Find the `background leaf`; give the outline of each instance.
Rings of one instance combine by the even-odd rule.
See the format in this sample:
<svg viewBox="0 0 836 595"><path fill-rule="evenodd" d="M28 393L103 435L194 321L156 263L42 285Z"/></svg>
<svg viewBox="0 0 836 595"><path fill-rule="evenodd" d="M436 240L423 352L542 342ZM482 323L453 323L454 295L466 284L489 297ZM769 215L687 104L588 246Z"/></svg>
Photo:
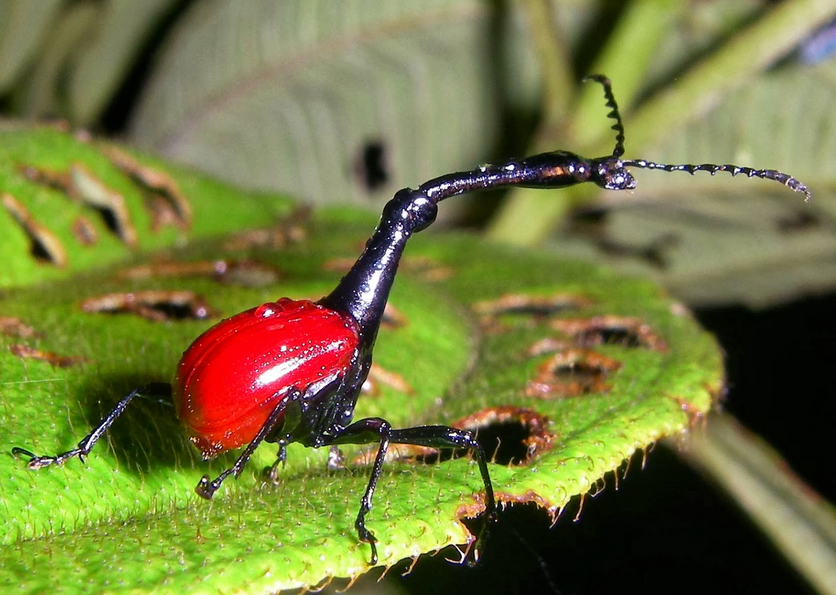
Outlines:
<svg viewBox="0 0 836 595"><path fill-rule="evenodd" d="M624 194L602 196L600 202L577 215L552 244L563 253L604 259L617 268L651 275L694 306L738 302L758 308L832 288L836 280L833 257L836 252L836 229L833 225L835 201L827 171L820 164L836 160L836 125L831 99L834 92L834 67L831 62L811 69L778 71L738 90L700 120L671 135L661 147L643 156L672 163L756 163L765 168L779 166L805 181L816 192L809 205L774 183L730 180L722 173L717 178L636 171L639 187L635 197Z"/></svg>
<svg viewBox="0 0 836 595"><path fill-rule="evenodd" d="M389 196L402 185L404 174L422 179L471 162L495 141L496 127L480 125L496 118L497 108L487 72L489 6L479 1L436 0L426 3L251 2L217 2L196 4L175 31L132 125L132 140L184 163L193 164L245 187L287 190L314 203L367 203L367 189L353 170L362 170L364 154L376 145L382 148L381 168L389 173L374 189L379 196Z"/></svg>

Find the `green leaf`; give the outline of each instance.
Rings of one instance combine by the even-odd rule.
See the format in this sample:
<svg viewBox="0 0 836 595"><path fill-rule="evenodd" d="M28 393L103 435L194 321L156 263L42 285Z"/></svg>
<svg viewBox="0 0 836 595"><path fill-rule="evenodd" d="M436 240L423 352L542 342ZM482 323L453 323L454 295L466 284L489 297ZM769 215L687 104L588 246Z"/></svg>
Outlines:
<svg viewBox="0 0 836 595"><path fill-rule="evenodd" d="M6 92L14 81L27 66L27 62L33 58L45 36L49 31L50 23L60 8L62 0L45 0L36 4L23 0L8 0L0 4L0 54L0 92Z"/></svg>
<svg viewBox="0 0 836 595"><path fill-rule="evenodd" d="M173 246L187 239L206 238L254 227L268 227L290 213L293 207L289 200L236 190L224 184L179 170L176 181L170 175L172 170L158 160L135 156L116 146L79 141L56 128L46 126L30 129L8 122L0 130L0 188L7 197L2 200L6 208L0 211L0 263L0 288L66 278L79 272L129 258L139 251ZM210 214L221 211L234 200L235 207L223 217ZM194 209L191 205L194 196L200 196L201 209Z"/></svg>
<svg viewBox="0 0 836 595"><path fill-rule="evenodd" d="M596 490L604 475L663 436L681 433L710 409L722 383L721 358L714 340L700 330L687 312L648 282L620 277L599 267L565 261L554 255L492 245L469 235L420 234L409 246L389 304L396 307L380 334L374 360L391 380L377 379L377 391L360 398L355 417L384 416L396 427L458 421L483 433L499 432L503 442L490 469L498 499L505 504L533 502L557 515L572 497ZM326 453L292 444L276 487L262 473L276 456L273 445L261 447L238 481L229 480L211 503L200 500L192 490L203 473L218 473L234 460L234 452L205 464L184 437L169 406L142 401L123 415L84 465L73 459L62 467L31 471L10 455L3 457L0 503L4 512L0 556L0 584L21 593L275 592L280 589L313 587L333 577L354 577L368 570L369 547L358 542L353 524L368 477L361 450L346 449L347 471L326 472ZM135 386L169 379L182 350L216 319L281 296L318 297L331 290L370 233L375 219L345 208L316 212L306 226L306 239L279 248L263 244L263 236L245 232L234 238L185 236L177 249L138 252L126 260L104 259L30 286L31 276L0 296L3 335L0 353L0 424L4 451L18 445L46 455L69 448L123 395ZM381 565L474 540L462 519L483 511L482 484L474 461L464 457L433 464L412 458L387 464L367 523L378 539ZM231 229L239 203L246 212L250 197L227 190L225 204L216 198L217 185L167 167L194 206L194 229ZM203 297L216 316L211 320L171 317L176 308L138 307L142 292L190 291ZM67 146L92 171L102 157L92 146L39 129L24 142L42 167L50 164L45 146ZM95 312L80 306L91 298L127 292L134 297L122 313ZM250 263L237 275L194 274L200 263ZM54 215L77 208L71 201L57 202ZM12 256L32 266L26 252ZM277 271L276 275L250 274L246 271ZM263 196L263 205L283 202Z"/></svg>
<svg viewBox="0 0 836 595"><path fill-rule="evenodd" d="M75 125L90 125L102 112L117 90L120 83L124 81L145 40L161 18L172 9L172 2L165 0L146 0L139 2L120 0L107 0L97 23L95 34L82 45L69 70L67 94L68 112Z"/></svg>

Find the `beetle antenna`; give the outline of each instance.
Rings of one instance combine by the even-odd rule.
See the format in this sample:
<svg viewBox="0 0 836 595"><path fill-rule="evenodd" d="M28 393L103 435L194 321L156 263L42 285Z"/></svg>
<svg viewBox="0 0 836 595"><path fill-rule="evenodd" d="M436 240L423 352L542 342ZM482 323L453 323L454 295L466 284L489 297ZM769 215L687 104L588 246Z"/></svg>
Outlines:
<svg viewBox="0 0 836 595"><path fill-rule="evenodd" d="M616 143L612 155L615 159L621 157L625 151L624 146L625 136L623 123L619 111L618 106L613 94L610 79L604 75L598 74L594 74L583 78L584 82L591 80L600 83L603 87L606 100L606 104L611 110L608 117L616 121L610 128L616 132Z"/></svg>
<svg viewBox="0 0 836 595"><path fill-rule="evenodd" d="M708 171L712 176L719 172L727 172L734 176L743 174L751 178L755 177L779 182L791 190L805 194L805 202L809 201L812 195L811 191L799 180L785 173L775 170L761 170L729 164L718 165L714 164L685 164L671 165L640 159L636 160L623 160L622 164L626 167L635 167L649 169L657 169L670 172L677 171L684 171L693 175L698 171Z"/></svg>

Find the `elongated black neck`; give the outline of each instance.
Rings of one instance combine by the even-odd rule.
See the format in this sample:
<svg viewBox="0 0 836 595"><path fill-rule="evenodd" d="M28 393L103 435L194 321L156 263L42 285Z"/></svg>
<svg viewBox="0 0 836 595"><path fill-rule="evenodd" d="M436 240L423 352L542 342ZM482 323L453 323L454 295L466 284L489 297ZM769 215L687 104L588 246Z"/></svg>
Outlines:
<svg viewBox="0 0 836 595"><path fill-rule="evenodd" d="M436 203L419 190L402 189L385 205L379 225L366 245L362 254L332 293L322 299L320 303L333 309L349 313L360 324L362 344L370 347L374 342L405 245L413 233L424 229L434 221L437 211Z"/></svg>
<svg viewBox="0 0 836 595"><path fill-rule="evenodd" d="M405 245L412 234L427 228L436 218L438 201L465 193L507 186L518 186L540 188L561 188L585 182L593 182L603 187L616 189L631 188L634 183L619 161L610 157L588 160L570 152L556 151L537 155L521 160L512 160L499 164L482 166L472 171L448 174L423 183L417 190L405 189L398 192L385 206L378 226L369 240L363 253L332 293L319 301L329 308L350 314L360 324L362 345L369 350L374 342ZM617 186L612 183L613 178L617 180Z"/></svg>
<svg viewBox="0 0 836 595"><path fill-rule="evenodd" d="M483 165L472 171L451 173L426 182L419 187L429 198L437 202L453 196L475 191L506 186L515 186L537 188L559 188L573 185L590 180L595 174L595 162L566 151L553 151L518 160L512 160L499 164Z"/></svg>

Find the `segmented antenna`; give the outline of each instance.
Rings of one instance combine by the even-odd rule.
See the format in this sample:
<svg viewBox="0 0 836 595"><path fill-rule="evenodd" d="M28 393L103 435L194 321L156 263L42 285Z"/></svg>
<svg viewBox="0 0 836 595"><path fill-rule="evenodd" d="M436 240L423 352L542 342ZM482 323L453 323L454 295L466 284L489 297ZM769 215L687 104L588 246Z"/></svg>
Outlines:
<svg viewBox="0 0 836 595"><path fill-rule="evenodd" d="M743 174L751 178L754 177L777 181L795 192L805 193L805 202L809 201L812 195L811 191L799 180L785 173L775 170L761 170L729 164L718 165L714 164L684 164L672 165L652 162L642 159L637 160L623 160L622 165L626 167L635 167L649 169L659 169L670 172L677 171L683 171L693 175L698 171L708 171L712 176L719 172L727 172L734 176Z"/></svg>
<svg viewBox="0 0 836 595"><path fill-rule="evenodd" d="M613 158L620 158L625 152L624 146L625 136L623 123L618 108L611 86L611 82L608 77L600 74L594 74L583 78L584 82L591 80L598 82L603 86L605 97L607 101L606 104L611 110L608 117L616 121L610 128L616 132L616 144L612 154Z"/></svg>
<svg viewBox="0 0 836 595"><path fill-rule="evenodd" d="M727 172L734 176L743 174L751 178L755 177L779 182L791 190L805 194L805 202L809 202L812 195L811 191L799 180L785 173L775 170L761 170L729 164L684 164L672 165L647 161L642 159L636 160L622 160L621 164L626 167L635 167L649 169L658 169L670 172L677 171L684 171L693 175L698 171L708 171L712 176L719 172ZM625 152L624 146L625 136L623 123L612 90L609 78L599 74L595 74L585 77L584 81L592 80L600 83L603 87L607 105L611 110L608 117L616 121L610 128L616 132L616 144L612 156L618 160Z"/></svg>

